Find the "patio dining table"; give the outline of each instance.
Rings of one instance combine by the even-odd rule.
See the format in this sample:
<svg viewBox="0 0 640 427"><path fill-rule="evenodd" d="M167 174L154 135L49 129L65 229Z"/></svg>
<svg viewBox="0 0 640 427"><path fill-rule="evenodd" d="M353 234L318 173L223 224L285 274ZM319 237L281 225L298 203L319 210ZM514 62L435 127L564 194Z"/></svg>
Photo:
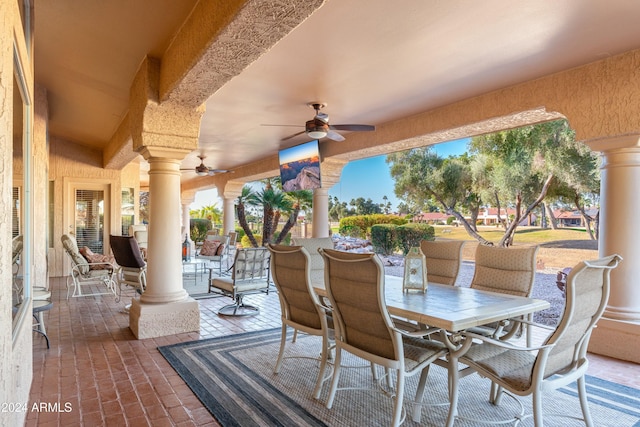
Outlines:
<svg viewBox="0 0 640 427"><path fill-rule="evenodd" d="M426 292L414 291L402 292L402 277L392 276L385 276L385 298L388 310L391 315L443 330L441 335L450 352L448 359L448 370L458 369L458 358L470 348L471 340L465 338L461 333L467 329L525 315L551 307L548 301L455 286L430 283ZM319 296L326 297L327 293L323 283L313 283L314 289ZM450 411L446 426L452 426L456 415ZM415 406L414 421L419 422L419 405ZM452 406L457 409L457 404Z"/></svg>
<svg viewBox="0 0 640 427"><path fill-rule="evenodd" d="M408 320L442 329L452 333L460 332L473 327L483 325L510 318L528 314L551 307L548 301L480 290L470 288L430 283L426 292L414 291L402 292L402 277L392 276L385 276L385 297L388 310L391 315L404 318ZM314 289L319 296L328 296L323 283L313 283Z"/></svg>

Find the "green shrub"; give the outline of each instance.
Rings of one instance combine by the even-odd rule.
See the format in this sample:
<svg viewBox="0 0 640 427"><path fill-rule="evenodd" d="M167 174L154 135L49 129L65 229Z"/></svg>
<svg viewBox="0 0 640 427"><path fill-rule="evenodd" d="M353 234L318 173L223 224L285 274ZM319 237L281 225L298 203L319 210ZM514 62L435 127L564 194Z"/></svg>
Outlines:
<svg viewBox="0 0 640 427"><path fill-rule="evenodd" d="M353 225L348 225L340 228L340 233L341 235L351 237L358 238L362 237L364 233L360 227Z"/></svg>
<svg viewBox="0 0 640 427"><path fill-rule="evenodd" d="M207 232L212 229L212 225L211 221L207 219L195 218L190 218L190 237L193 242L201 242L205 240Z"/></svg>
<svg viewBox="0 0 640 427"><path fill-rule="evenodd" d="M419 223L412 223L400 226L396 230L399 247L403 250L404 255L406 255L411 247L419 247L422 240L435 240L435 230L431 225Z"/></svg>
<svg viewBox="0 0 640 427"><path fill-rule="evenodd" d="M371 226L371 241L375 252L385 255L389 255L393 253L397 247L397 242L396 229L400 226L393 224L378 224Z"/></svg>
<svg viewBox="0 0 640 427"><path fill-rule="evenodd" d="M253 247L252 243L247 235L245 235L241 238L240 242L242 247L244 248L248 248ZM254 233L254 237L259 245L263 244L262 243L262 236Z"/></svg>
<svg viewBox="0 0 640 427"><path fill-rule="evenodd" d="M244 230L240 227L236 227L235 230L235 231L237 234L237 241L241 241L242 237L244 237L246 234Z"/></svg>
<svg viewBox="0 0 640 427"><path fill-rule="evenodd" d="M291 239L291 234L289 231L280 244L285 245L290 245ZM271 239L275 242L278 238L280 234L280 231L276 231Z"/></svg>
<svg viewBox="0 0 640 427"><path fill-rule="evenodd" d="M369 233L372 226L378 224L392 224L399 225L406 224L407 220L404 218L396 215L380 214L374 214L370 215L361 215L346 217L341 219L339 225L339 233L342 235L354 237L364 237L364 235ZM354 236L353 233L354 227L360 228L361 236Z"/></svg>
<svg viewBox="0 0 640 427"><path fill-rule="evenodd" d="M451 216L447 217L446 221L446 225L450 225L455 221L455 217L454 216Z"/></svg>

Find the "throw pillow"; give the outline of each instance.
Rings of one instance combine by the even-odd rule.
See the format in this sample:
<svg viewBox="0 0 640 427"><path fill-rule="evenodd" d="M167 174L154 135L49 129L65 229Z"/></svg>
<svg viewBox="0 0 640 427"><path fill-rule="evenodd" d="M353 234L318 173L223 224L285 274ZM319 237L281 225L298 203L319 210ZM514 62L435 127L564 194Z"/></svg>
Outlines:
<svg viewBox="0 0 640 427"><path fill-rule="evenodd" d="M111 267L100 263L106 263L115 264L115 260L113 256L93 253L90 248L86 247L80 248L80 253L86 258L89 263L95 265L90 265L90 269L95 270L101 270L108 269Z"/></svg>
<svg viewBox="0 0 640 427"><path fill-rule="evenodd" d="M222 256L224 252L225 245L221 243L218 247L217 250L216 255L218 256Z"/></svg>
<svg viewBox="0 0 640 427"><path fill-rule="evenodd" d="M218 247L220 246L220 242L216 240L205 240L200 251L200 255L203 256L216 256L217 254Z"/></svg>

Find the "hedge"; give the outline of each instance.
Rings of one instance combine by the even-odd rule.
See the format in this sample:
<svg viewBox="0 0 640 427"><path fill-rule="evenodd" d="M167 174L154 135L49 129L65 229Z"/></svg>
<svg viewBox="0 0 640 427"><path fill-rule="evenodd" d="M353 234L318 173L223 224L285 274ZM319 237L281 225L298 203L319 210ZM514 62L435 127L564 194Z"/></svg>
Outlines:
<svg viewBox="0 0 640 427"><path fill-rule="evenodd" d="M365 237L361 234L368 234L372 226L378 224L387 224L402 225L407 223L406 219L396 215L378 214L373 214L369 215L361 215L345 217L340 220L339 227L339 233L342 235L346 235L356 237ZM358 229L361 235L359 236L354 236L354 230Z"/></svg>
<svg viewBox="0 0 640 427"><path fill-rule="evenodd" d="M390 255L396 250L398 243L396 231L399 226L392 224L377 224L372 226L371 227L371 241L375 252L385 255Z"/></svg>
<svg viewBox="0 0 640 427"><path fill-rule="evenodd" d="M406 255L411 247L419 247L422 240L435 240L435 230L431 225L420 223L410 223L397 227L396 230L398 245L403 251L404 255Z"/></svg>

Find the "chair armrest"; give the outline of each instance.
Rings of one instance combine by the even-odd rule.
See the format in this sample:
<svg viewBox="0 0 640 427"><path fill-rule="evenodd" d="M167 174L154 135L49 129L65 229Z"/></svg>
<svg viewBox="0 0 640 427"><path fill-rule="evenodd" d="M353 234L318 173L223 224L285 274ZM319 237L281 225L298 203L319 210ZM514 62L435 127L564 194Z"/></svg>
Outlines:
<svg viewBox="0 0 640 427"><path fill-rule="evenodd" d="M553 331L555 330L555 328L550 326L530 321L526 320L523 318L509 318L511 319L507 319L507 320L524 324L543 329Z"/></svg>
<svg viewBox="0 0 640 427"><path fill-rule="evenodd" d="M523 347L514 345L509 342L489 337L471 332L463 332L462 337L474 339L497 346L503 348L520 351L536 351L546 349L550 349L556 344L550 344L538 346L528 347Z"/></svg>
<svg viewBox="0 0 640 427"><path fill-rule="evenodd" d="M400 333L401 335L409 337L418 338L424 338L424 337L440 331L442 329L440 328L435 328L429 327L428 329L424 330L412 331L408 331L396 328L397 327L392 327L393 330Z"/></svg>

